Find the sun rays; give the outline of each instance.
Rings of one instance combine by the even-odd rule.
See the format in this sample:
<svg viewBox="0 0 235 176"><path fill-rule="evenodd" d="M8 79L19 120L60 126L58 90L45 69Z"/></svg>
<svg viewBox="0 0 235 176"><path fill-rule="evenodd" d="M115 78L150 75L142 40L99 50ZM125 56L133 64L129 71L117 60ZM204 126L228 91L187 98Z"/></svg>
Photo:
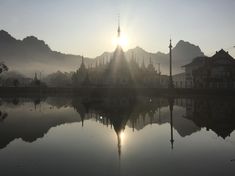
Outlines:
<svg viewBox="0 0 235 176"><path fill-rule="evenodd" d="M113 37L112 42L113 45L116 46L120 46L124 49L126 49L128 46L128 41L129 43L128 38L126 35L122 35L119 37Z"/></svg>

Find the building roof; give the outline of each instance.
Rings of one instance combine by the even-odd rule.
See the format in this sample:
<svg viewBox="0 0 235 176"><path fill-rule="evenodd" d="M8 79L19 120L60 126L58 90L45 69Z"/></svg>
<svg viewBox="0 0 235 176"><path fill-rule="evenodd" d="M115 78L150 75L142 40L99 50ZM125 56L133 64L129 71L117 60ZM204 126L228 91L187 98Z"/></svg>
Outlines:
<svg viewBox="0 0 235 176"><path fill-rule="evenodd" d="M177 78L184 77L185 76L185 72L181 73L180 73L173 75L173 78Z"/></svg>
<svg viewBox="0 0 235 176"><path fill-rule="evenodd" d="M227 64L234 63L235 65L235 59L230 55L229 54L229 53L222 49L221 50L216 52L212 57L208 57L204 56L202 57L198 57L194 58L192 62L181 67L186 67L198 65L205 63L205 62L213 64ZM222 59L222 62L217 62L220 61L221 61Z"/></svg>
<svg viewBox="0 0 235 176"><path fill-rule="evenodd" d="M192 66L196 65L201 64L210 58L206 56L202 56L194 58L192 62L188 64L181 66L184 67Z"/></svg>
<svg viewBox="0 0 235 176"><path fill-rule="evenodd" d="M216 54L211 57L212 59L212 61L223 60L227 60L235 63L235 59L230 55L228 55L230 54L222 49L221 50L216 52Z"/></svg>

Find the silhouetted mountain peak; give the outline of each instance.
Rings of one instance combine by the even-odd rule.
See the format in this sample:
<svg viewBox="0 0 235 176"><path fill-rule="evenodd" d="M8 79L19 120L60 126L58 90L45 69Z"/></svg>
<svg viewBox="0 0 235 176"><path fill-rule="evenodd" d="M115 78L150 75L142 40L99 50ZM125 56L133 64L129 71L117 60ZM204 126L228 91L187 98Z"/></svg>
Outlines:
<svg viewBox="0 0 235 176"><path fill-rule="evenodd" d="M39 40L37 37L33 36L29 36L25 38L21 41L28 47L30 47L30 49L34 48L40 51L44 50L45 51L51 51L51 49L49 47L43 40Z"/></svg>
<svg viewBox="0 0 235 176"><path fill-rule="evenodd" d="M8 37L12 37L9 33L4 30L0 30L0 37L7 36Z"/></svg>
<svg viewBox="0 0 235 176"><path fill-rule="evenodd" d="M135 49L136 50L146 51L144 49L139 46L136 46Z"/></svg>
<svg viewBox="0 0 235 176"><path fill-rule="evenodd" d="M155 54L158 55L165 55L165 53L159 51Z"/></svg>
<svg viewBox="0 0 235 176"><path fill-rule="evenodd" d="M183 51L192 52L190 51L196 52L201 54L199 55L203 55L205 54L201 51L200 47L190 43L191 42L183 41L185 40L180 40L173 49L174 50Z"/></svg>
<svg viewBox="0 0 235 176"><path fill-rule="evenodd" d="M36 42L40 40L36 37L34 36L33 36L29 36L25 38L24 37L23 42L29 42L33 41Z"/></svg>
<svg viewBox="0 0 235 176"><path fill-rule="evenodd" d="M0 30L0 42L7 42L12 41L16 41L16 39L12 37L9 33L3 30Z"/></svg>
<svg viewBox="0 0 235 176"><path fill-rule="evenodd" d="M192 45L190 42L182 40L178 41L179 42L175 45L177 46L181 46L184 45L182 46L187 45Z"/></svg>
<svg viewBox="0 0 235 176"><path fill-rule="evenodd" d="M150 54L151 53L149 53L142 48L138 46L134 47L136 48L130 49L126 52L128 56L129 54L129 56L133 54L132 53L137 56L138 55L140 55L142 59L142 56Z"/></svg>

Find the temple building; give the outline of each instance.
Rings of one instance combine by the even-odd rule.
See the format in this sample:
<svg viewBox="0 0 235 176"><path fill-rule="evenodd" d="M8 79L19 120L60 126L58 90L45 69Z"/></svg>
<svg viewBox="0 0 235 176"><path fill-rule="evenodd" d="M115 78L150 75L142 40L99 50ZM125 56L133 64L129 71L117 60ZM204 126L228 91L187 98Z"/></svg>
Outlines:
<svg viewBox="0 0 235 176"><path fill-rule="evenodd" d="M220 51L216 52L216 54L211 57L199 57L195 58L192 62L188 64L183 66L185 69L185 87L188 88L235 88L235 59L227 52L222 49Z"/></svg>
<svg viewBox="0 0 235 176"><path fill-rule="evenodd" d="M149 58L149 63L146 67L143 59L141 66L137 61L133 54L129 61L126 59L125 54L120 44L118 44L114 52L109 61L105 63L104 60L98 64L96 60L95 67L89 66L88 68L85 64L83 58L79 69L75 72L72 78L74 87L80 87L84 86L95 87L140 87L155 88L153 87L162 88L166 88L168 85L168 76L159 74L161 72L156 70L151 58ZM120 39L121 32L120 25L118 25L117 35Z"/></svg>

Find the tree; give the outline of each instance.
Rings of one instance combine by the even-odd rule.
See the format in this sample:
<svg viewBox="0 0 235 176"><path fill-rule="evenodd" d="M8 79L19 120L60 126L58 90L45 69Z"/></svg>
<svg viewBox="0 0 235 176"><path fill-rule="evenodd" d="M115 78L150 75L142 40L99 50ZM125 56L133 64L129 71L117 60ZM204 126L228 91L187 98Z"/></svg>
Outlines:
<svg viewBox="0 0 235 176"><path fill-rule="evenodd" d="M0 74L5 71L8 71L8 67L2 62L0 62Z"/></svg>

